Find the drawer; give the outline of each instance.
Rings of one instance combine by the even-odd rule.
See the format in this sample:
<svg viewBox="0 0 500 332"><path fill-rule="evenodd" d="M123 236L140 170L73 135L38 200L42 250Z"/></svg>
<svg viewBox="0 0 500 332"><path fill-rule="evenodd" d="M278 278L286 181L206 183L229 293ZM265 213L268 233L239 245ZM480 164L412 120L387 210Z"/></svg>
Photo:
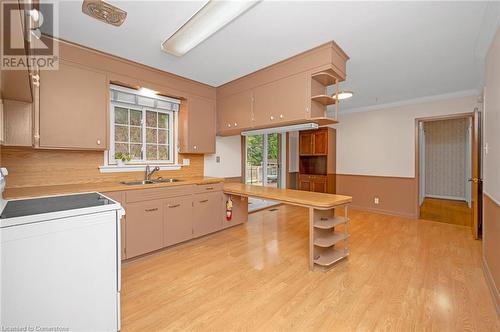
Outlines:
<svg viewBox="0 0 500 332"><path fill-rule="evenodd" d="M179 196L188 195L192 194L194 189L194 185L185 185L181 186L176 186L160 188L150 189L145 189L131 190L126 193L126 203L134 202L147 201L151 200L162 199Z"/></svg>
<svg viewBox="0 0 500 332"><path fill-rule="evenodd" d="M223 189L223 183L214 183L212 184L207 184L199 185L195 185L194 192L195 193L199 194L200 193L206 193L211 192L222 191Z"/></svg>

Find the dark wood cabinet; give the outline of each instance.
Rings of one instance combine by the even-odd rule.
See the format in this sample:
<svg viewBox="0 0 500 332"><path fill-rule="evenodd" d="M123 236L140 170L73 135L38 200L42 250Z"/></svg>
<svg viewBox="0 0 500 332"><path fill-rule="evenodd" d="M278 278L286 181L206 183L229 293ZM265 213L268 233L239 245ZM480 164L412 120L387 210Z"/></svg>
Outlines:
<svg viewBox="0 0 500 332"><path fill-rule="evenodd" d="M314 130L301 131L299 134L299 182L298 189L300 190L324 193L335 193L336 151L336 131L332 128L327 127Z"/></svg>

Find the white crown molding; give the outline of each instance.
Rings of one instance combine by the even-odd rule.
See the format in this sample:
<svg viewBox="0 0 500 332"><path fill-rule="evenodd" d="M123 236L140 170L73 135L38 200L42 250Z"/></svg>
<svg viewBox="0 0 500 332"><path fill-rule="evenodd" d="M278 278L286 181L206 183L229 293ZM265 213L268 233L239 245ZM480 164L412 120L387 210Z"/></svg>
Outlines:
<svg viewBox="0 0 500 332"><path fill-rule="evenodd" d="M471 89L467 90L460 91L444 94L427 96L411 99L404 100L388 103L369 106L360 107L356 108L344 109L339 111L340 114L347 114L351 113L373 111L390 108L394 108L403 106L423 103L458 98L464 97L477 96L481 93L476 89Z"/></svg>

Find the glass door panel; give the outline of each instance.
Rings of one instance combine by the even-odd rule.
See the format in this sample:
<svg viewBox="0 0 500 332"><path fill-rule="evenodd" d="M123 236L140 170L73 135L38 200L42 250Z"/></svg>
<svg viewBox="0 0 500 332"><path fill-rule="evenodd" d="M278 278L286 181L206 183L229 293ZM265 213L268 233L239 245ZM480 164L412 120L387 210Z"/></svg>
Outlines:
<svg viewBox="0 0 500 332"><path fill-rule="evenodd" d="M266 162L265 178L266 180L264 185L274 187L280 187L280 134L275 133L265 135L266 140L265 144Z"/></svg>
<svg viewBox="0 0 500 332"><path fill-rule="evenodd" d="M264 174L263 175L264 156L264 135L254 135L246 137L246 154L245 177L245 184L261 185L263 184Z"/></svg>

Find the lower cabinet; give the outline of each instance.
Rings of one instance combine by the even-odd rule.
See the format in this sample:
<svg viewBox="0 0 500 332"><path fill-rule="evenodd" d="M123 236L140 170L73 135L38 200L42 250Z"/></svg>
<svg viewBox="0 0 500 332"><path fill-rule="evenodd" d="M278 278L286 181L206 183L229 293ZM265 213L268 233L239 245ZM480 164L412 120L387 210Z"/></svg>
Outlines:
<svg viewBox="0 0 500 332"><path fill-rule="evenodd" d="M328 193L328 177L325 175L311 175L299 174L299 190L316 192L323 193Z"/></svg>
<svg viewBox="0 0 500 332"><path fill-rule="evenodd" d="M222 206L223 192L210 192L212 193L196 194L194 195L193 204L193 210L194 214L193 221L193 237L199 237L220 230L222 227Z"/></svg>
<svg viewBox="0 0 500 332"><path fill-rule="evenodd" d="M126 241L126 245L127 259L136 256L159 249L163 247L163 212L164 200L152 200L150 201L128 203L126 209L127 218Z"/></svg>
<svg viewBox="0 0 500 332"><path fill-rule="evenodd" d="M222 228L226 228L240 224L246 222L248 218L248 198L243 196L236 196L224 194L222 208ZM232 204L232 210L231 217L228 221L227 217L226 208L226 203L230 197L231 198Z"/></svg>
<svg viewBox="0 0 500 332"><path fill-rule="evenodd" d="M164 205L164 215L163 232L164 246L168 246L188 240L193 237L193 197L191 194L190 196L186 196L167 199Z"/></svg>

